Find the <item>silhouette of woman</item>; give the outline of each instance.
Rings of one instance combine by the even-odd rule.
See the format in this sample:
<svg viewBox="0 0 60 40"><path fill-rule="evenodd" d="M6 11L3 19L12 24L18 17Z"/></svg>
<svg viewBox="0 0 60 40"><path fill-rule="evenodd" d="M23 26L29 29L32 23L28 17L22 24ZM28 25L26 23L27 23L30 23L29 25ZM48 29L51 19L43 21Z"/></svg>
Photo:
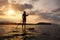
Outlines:
<svg viewBox="0 0 60 40"><path fill-rule="evenodd" d="M24 10L22 17L23 19L23 24L26 24L26 16L28 16Z"/></svg>

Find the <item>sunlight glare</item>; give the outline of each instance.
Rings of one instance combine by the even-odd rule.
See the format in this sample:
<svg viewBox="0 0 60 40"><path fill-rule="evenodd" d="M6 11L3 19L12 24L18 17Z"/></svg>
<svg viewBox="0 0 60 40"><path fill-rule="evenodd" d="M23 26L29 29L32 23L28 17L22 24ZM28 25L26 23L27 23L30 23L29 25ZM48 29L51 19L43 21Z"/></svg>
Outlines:
<svg viewBox="0 0 60 40"><path fill-rule="evenodd" d="M11 15L15 14L15 11L11 9L10 8L7 12L7 15Z"/></svg>

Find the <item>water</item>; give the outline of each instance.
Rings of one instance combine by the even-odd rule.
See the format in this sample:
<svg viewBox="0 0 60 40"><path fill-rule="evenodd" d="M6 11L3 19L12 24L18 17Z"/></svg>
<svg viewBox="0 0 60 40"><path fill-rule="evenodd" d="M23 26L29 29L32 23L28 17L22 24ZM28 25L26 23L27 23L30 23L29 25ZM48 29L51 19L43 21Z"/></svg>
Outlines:
<svg viewBox="0 0 60 40"><path fill-rule="evenodd" d="M60 40L60 25L26 25L26 33L28 34L24 36L21 36L20 34L22 34L24 32L22 31L22 25L20 25L17 27L17 25L0 25L0 40L25 40L26 39L26 40ZM9 38L7 37L7 38L4 38L5 39L1 38L1 36L11 36ZM19 35L16 36L16 35L13 34L19 34ZM16 29L16 27L18 28ZM24 38L26 38L24 39ZM17 31L16 31L17 30Z"/></svg>

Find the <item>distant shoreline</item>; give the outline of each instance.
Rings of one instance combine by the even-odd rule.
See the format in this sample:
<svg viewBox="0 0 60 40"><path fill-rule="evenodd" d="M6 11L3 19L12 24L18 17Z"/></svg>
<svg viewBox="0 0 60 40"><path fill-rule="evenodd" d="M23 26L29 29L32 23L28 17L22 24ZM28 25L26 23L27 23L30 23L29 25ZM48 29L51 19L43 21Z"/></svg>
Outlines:
<svg viewBox="0 0 60 40"><path fill-rule="evenodd" d="M44 22L35 24L29 23L24 24L26 25L52 25L52 23L42 23ZM0 23L0 25L23 25L23 23Z"/></svg>

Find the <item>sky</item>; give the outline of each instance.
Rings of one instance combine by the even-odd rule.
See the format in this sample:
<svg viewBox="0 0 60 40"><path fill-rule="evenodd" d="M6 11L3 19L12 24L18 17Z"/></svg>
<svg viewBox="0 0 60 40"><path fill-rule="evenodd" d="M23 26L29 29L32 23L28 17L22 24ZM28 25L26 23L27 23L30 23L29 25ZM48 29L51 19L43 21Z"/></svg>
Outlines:
<svg viewBox="0 0 60 40"><path fill-rule="evenodd" d="M5 3L3 4L3 3L0 3L0 6L2 4L2 7L0 7L0 22L22 22L22 14L23 14L24 9L28 15L29 14L29 16L27 16L27 23L51 22L50 23L56 23L56 24L60 24L60 5L59 4L60 4L60 0L8 0L9 4L6 3L7 1L5 1ZM5 10L5 8L8 8L9 6L7 7L7 5L9 5L10 4L11 5L12 4L12 9L14 9L16 11L16 14L15 14L11 16L11 15L6 15L7 13L6 14L3 13L2 12L1 10ZM4 8L4 7L6 7ZM5 3L6 3L6 4ZM4 12L4 11L3 11Z"/></svg>

